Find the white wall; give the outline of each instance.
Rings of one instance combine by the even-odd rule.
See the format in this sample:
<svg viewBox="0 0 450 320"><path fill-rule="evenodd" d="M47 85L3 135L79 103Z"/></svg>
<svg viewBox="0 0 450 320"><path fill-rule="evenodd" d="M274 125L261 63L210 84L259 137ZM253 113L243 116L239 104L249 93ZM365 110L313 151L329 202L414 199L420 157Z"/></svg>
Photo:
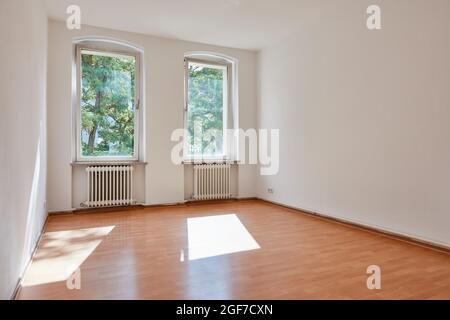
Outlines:
<svg viewBox="0 0 450 320"><path fill-rule="evenodd" d="M47 46L47 21L42 2L34 0L16 0L12 1L0 1L0 37L2 45L0 52L1 73L0 84L0 222L0 299L10 299L35 246L46 218L45 202L46 192L46 144L46 90Z"/></svg>
<svg viewBox="0 0 450 320"><path fill-rule="evenodd" d="M325 5L305 22L301 32L259 53L259 126L263 128L279 128L281 137L280 171L277 176L258 177L259 197L296 207L303 208L450 246L450 18L450 2L446 0L420 1L375 1L382 9L382 31L369 31L365 25L366 7L374 1L336 1ZM267 188L274 188L274 194L268 194Z"/></svg>
<svg viewBox="0 0 450 320"><path fill-rule="evenodd" d="M170 141L172 131L177 128L183 128L184 72L183 64L184 54L191 51L213 51L231 56L239 60L239 82L240 126L246 129L256 126L256 53L249 51L225 48L174 40L163 39L155 37L86 26L79 31L69 31L62 22L49 21L49 75L48 120L49 145L48 206L50 211L65 211L79 205L84 186L82 178L74 175L71 165L72 159L72 131L71 86L72 39L81 36L100 36L109 37L130 42L144 49L146 85L145 89L146 101L146 160L148 164L145 169L143 200L147 205L184 202L184 167L174 165L171 160L171 151L175 143ZM240 197L256 196L256 166L240 166L238 183ZM75 175L82 175L83 171L77 169Z"/></svg>

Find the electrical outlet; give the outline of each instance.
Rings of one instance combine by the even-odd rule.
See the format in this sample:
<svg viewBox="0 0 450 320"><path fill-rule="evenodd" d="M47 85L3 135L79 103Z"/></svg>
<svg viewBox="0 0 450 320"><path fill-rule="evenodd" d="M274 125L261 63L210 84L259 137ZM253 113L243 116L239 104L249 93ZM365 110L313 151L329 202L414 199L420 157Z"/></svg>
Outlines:
<svg viewBox="0 0 450 320"><path fill-rule="evenodd" d="M268 188L267 192L268 190L268 193L273 194L274 192L275 191L271 188Z"/></svg>

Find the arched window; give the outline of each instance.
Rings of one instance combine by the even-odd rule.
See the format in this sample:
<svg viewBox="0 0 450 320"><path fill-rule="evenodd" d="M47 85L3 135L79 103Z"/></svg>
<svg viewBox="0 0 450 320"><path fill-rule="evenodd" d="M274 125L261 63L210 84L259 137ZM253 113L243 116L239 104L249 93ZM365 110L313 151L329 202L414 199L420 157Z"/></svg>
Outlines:
<svg viewBox="0 0 450 320"><path fill-rule="evenodd" d="M141 83L141 71L140 67L141 51L130 45L113 40L101 39L83 39L75 42L75 89L74 99L76 126L76 160L80 162L98 162L131 161L139 160Z"/></svg>
<svg viewBox="0 0 450 320"><path fill-rule="evenodd" d="M185 123L186 133L184 149L184 158L186 162L226 161L233 160L234 156L233 148L234 142L232 131L237 125L237 61L232 58L213 53L194 52L185 55Z"/></svg>

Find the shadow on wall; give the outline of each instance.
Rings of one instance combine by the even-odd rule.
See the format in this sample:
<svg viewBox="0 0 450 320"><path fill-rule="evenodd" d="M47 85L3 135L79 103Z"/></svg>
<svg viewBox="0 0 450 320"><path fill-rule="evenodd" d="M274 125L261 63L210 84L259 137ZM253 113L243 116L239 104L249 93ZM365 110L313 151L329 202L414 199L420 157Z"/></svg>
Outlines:
<svg viewBox="0 0 450 320"><path fill-rule="evenodd" d="M42 120L40 123L40 135L37 142L36 155L34 159L34 168L33 175L30 187L28 189L29 191L28 208L26 216L23 240L24 238L21 261L20 265L22 269L20 274L23 275L28 264L29 263L42 231L47 215L45 206L46 188L46 173L45 150L45 146L42 142L43 138L41 137L45 136L45 128Z"/></svg>

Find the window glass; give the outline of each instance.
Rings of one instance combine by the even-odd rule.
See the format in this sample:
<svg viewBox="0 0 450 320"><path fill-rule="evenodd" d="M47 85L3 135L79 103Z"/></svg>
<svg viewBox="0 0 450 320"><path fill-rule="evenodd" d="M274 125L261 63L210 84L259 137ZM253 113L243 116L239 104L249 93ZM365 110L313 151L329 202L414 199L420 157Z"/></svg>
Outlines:
<svg viewBox="0 0 450 320"><path fill-rule="evenodd" d="M187 74L187 130L188 134L185 155L189 158L222 158L226 156L226 144L225 137L228 85L227 67L222 65L212 65L196 62L188 61Z"/></svg>
<svg viewBox="0 0 450 320"><path fill-rule="evenodd" d="M81 90L80 113L81 121L80 152L82 157L135 157L135 132L136 64L136 58L132 56L85 50L81 50Z"/></svg>

